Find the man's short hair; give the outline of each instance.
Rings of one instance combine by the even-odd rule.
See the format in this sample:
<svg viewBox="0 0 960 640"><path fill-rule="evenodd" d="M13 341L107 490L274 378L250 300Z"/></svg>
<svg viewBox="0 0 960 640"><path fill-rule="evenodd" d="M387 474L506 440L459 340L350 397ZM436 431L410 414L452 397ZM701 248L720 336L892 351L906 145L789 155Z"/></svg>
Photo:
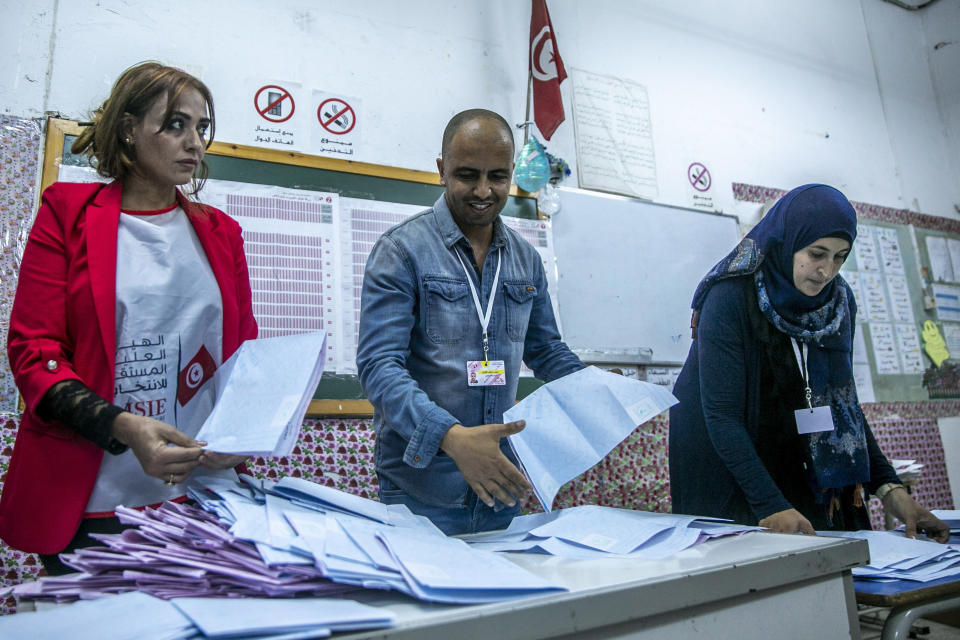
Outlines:
<svg viewBox="0 0 960 640"><path fill-rule="evenodd" d="M511 143L512 150L515 151L515 145L513 135L513 131L508 122L500 115L495 112L485 109L476 108L463 111L453 116L446 126L443 134L442 143L441 158L445 157L450 143L455 134L467 123L476 120L489 120L499 125L503 131L506 137Z"/></svg>

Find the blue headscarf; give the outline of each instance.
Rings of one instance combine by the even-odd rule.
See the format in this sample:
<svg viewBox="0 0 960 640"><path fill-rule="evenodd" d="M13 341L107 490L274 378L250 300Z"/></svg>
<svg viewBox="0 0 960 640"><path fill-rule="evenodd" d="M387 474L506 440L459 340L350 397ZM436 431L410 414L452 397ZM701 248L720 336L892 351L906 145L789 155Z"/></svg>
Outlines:
<svg viewBox="0 0 960 640"><path fill-rule="evenodd" d="M807 366L813 406L831 406L834 431L804 435L808 445L814 472L812 483L819 499L825 503L842 487L868 481L870 472L866 441L866 421L858 402L851 363L855 307L851 289L839 274L817 296L808 296L797 289L793 282L794 254L822 237L842 237L852 243L856 236L856 213L846 197L834 188L818 183L795 188L781 198L730 254L713 267L697 288L692 305L696 318L710 288L718 281L732 277L752 275L761 312L775 328L808 347Z"/></svg>

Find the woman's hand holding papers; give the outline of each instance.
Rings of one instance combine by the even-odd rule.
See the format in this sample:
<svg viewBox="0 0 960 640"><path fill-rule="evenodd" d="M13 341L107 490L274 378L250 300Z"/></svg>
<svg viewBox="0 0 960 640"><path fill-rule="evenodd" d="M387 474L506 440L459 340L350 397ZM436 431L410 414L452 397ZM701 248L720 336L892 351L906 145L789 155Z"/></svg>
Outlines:
<svg viewBox="0 0 960 640"><path fill-rule="evenodd" d="M220 470L232 468L244 463L248 460L248 456L230 454L218 453L210 451L203 451L199 459L200 465L207 469L216 470Z"/></svg>
<svg viewBox="0 0 960 640"><path fill-rule="evenodd" d="M905 524L905 537L917 539L918 531L926 534L929 538L945 544L950 538L950 529L948 525L936 517L914 500L904 487L897 487L885 495L882 501L886 512L894 516Z"/></svg>
<svg viewBox="0 0 960 640"><path fill-rule="evenodd" d="M182 482L200 463L201 449L202 444L171 426L148 417L122 411L114 420L110 434L117 440L131 449L148 476L164 479L172 483Z"/></svg>
<svg viewBox="0 0 960 640"><path fill-rule="evenodd" d="M815 531L808 519L795 509L787 509L770 515L758 522L759 526L764 527L773 532L780 533L802 533L812 535L816 535Z"/></svg>
<svg viewBox="0 0 960 640"><path fill-rule="evenodd" d="M509 506L513 506L518 498L532 489L524 476L501 451L499 444L501 438L520 432L526 426L523 420L504 424L490 424L471 427L455 424L448 431L439 445L454 461L468 483L482 501L493 508L495 498Z"/></svg>

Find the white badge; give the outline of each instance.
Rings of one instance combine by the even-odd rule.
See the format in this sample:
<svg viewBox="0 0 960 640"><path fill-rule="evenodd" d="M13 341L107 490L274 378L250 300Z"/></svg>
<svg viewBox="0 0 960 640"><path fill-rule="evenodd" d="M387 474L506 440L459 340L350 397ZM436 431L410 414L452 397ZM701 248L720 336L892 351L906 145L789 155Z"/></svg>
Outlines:
<svg viewBox="0 0 960 640"><path fill-rule="evenodd" d="M502 386L506 385L505 372L505 364L503 360L492 360L490 361L468 361L466 366L467 372L467 380L469 386Z"/></svg>
<svg viewBox="0 0 960 640"><path fill-rule="evenodd" d="M819 432L834 431L834 426L831 408L828 406L817 406L819 407L807 408L795 410L795 418L799 435Z"/></svg>

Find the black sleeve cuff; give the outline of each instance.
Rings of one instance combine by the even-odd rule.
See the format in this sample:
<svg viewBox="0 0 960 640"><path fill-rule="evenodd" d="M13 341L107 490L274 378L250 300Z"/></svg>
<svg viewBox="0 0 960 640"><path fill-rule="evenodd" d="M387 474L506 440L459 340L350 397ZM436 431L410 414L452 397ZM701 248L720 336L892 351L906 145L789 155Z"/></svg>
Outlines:
<svg viewBox="0 0 960 640"><path fill-rule="evenodd" d="M117 455L126 451L128 447L111 437L111 429L114 420L123 410L100 397L78 380L70 380L59 383L46 392L37 407L36 412L39 417L47 421L56 420L111 454Z"/></svg>

